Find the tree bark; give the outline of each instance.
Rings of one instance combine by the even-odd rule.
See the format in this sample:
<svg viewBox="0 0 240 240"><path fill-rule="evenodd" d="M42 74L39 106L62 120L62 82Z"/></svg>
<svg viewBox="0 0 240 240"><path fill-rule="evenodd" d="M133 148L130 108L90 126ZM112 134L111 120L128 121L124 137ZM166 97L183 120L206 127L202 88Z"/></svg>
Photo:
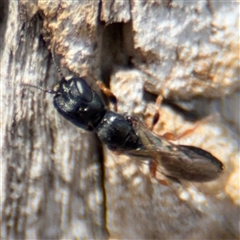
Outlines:
<svg viewBox="0 0 240 240"><path fill-rule="evenodd" d="M2 219L1 238L12 239L71 239L75 238L98 239L237 239L239 235L239 118L239 41L239 3L232 1L187 1L80 1L5 1L1 2L0 30L1 34L1 147L2 151L1 172L1 199ZM178 134L196 125L194 120L211 115L210 119L204 120L190 135L176 143L200 147L210 152L224 163L225 169L223 176L213 182L204 184L186 183L180 185L171 181L168 187L160 184L149 176L148 168L137 159L131 159L123 155L117 156L100 143L94 134L78 129L59 115L54 108L52 102L52 95L22 85L23 83L50 89L60 80L50 50L53 46L57 62L66 77L70 75L85 77L88 83L100 93L92 76L105 82L118 99L119 112L139 115L148 125L156 108L153 98L161 94L169 104L161 105L161 118L154 130L158 135L170 131Z"/></svg>

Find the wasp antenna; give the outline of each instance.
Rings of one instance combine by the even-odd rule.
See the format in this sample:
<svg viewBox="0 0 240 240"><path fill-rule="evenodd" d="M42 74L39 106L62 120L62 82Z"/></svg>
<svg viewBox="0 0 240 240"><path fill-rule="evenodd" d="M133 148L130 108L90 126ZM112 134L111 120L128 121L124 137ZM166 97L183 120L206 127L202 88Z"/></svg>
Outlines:
<svg viewBox="0 0 240 240"><path fill-rule="evenodd" d="M53 60L54 63L58 72L61 77L61 78L65 78L60 68L57 63L56 58L55 49L56 45L56 41L54 41L51 48L51 52Z"/></svg>
<svg viewBox="0 0 240 240"><path fill-rule="evenodd" d="M21 82L20 86L34 88L42 91L48 93L52 94L56 94L57 92L55 90L51 89L45 89L41 87L30 84L22 83Z"/></svg>

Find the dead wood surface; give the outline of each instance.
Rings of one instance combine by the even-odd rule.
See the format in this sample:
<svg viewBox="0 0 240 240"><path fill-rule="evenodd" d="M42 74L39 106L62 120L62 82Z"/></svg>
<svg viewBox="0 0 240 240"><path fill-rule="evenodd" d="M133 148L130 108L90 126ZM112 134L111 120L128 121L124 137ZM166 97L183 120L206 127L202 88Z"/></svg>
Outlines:
<svg viewBox="0 0 240 240"><path fill-rule="evenodd" d="M2 152L1 167L1 191L0 195L2 216L1 239L7 239L169 239L238 239L239 232L239 91L239 3L232 1L106 1L10 1L2 0L1 5L0 23L1 49L0 71L1 85L1 148ZM108 83L111 89L119 99L119 112L127 112L141 116L145 114L147 123L156 108L152 97L144 91L157 95L161 94L171 102L178 103L178 110L167 105L161 106L161 120L154 130L159 134L169 131L179 133L195 125L179 109L194 110L195 116L202 117L212 115L212 119L206 121L190 135L178 142L203 148L219 158L225 165L225 174L219 179L209 184L199 184L187 183L182 186L174 183L167 187L150 178L147 166L125 156L116 156L100 144L93 133L84 132L62 118L55 110L52 104L52 95L33 89L22 87L20 83L27 83L46 88L50 88L56 84L59 78L49 50L55 41L57 59L64 74L85 77L90 85L97 89L90 74Z"/></svg>

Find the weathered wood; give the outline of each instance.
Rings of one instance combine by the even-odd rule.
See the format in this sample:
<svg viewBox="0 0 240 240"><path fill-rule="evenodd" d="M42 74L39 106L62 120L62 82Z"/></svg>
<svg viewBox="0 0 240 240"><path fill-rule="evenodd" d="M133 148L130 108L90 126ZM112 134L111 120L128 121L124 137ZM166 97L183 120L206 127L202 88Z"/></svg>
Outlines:
<svg viewBox="0 0 240 240"><path fill-rule="evenodd" d="M1 238L14 239L71 239L75 238L98 239L117 238L124 239L236 239L239 234L238 224L239 220L239 146L237 140L240 130L233 132L239 125L239 93L234 93L239 87L239 54L238 3L234 2L196 1L191 2L177 1L119 1L24 1L5 1L1 2L4 13L0 23L1 47L1 147L2 151L1 172L2 190L0 194L2 214ZM90 74L109 82L111 89L119 99L119 112L127 112L145 116L147 124L156 107L144 92L145 87L150 93L160 94L173 101L193 100L189 108L195 106L197 115L211 115L217 111L220 115L205 122L188 137L181 139L181 143L202 147L223 161L226 167L225 173L220 179L208 184L186 184L182 186L172 183L167 187L161 185L149 177L147 166L124 156L117 156L100 145L94 134L85 132L72 125L57 114L52 104L52 95L36 90L23 87L19 83L26 83L50 89L59 79L49 50L55 41L57 59L65 75L87 76L87 82L97 89ZM154 130L160 134L169 131L182 132L195 124L168 106L161 106L161 120Z"/></svg>

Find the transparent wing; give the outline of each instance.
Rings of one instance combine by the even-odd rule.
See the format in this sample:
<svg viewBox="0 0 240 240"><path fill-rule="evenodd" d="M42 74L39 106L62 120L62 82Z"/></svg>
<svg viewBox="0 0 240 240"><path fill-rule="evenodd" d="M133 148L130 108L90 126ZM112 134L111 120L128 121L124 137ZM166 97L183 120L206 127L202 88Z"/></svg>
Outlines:
<svg viewBox="0 0 240 240"><path fill-rule="evenodd" d="M222 163L210 153L200 148L194 147L195 146L177 145L171 143L164 138L153 133L144 126L139 120L134 118L133 127L142 142L142 147L133 151L134 150L124 153L130 156L134 156L140 160L144 159L150 161L156 165L156 169L160 172L169 177L177 179L198 182L204 182L211 181L219 177L223 171L224 167Z"/></svg>

